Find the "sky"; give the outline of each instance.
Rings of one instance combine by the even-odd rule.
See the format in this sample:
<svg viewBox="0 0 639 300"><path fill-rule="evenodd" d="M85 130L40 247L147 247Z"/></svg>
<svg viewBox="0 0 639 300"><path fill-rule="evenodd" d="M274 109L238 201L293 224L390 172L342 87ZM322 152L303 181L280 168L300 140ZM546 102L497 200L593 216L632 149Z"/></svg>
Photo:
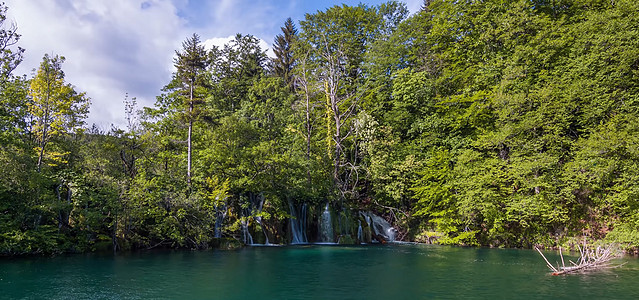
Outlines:
<svg viewBox="0 0 639 300"><path fill-rule="evenodd" d="M162 87L168 83L174 70L173 59L182 42L194 33L198 33L205 45L223 45L238 33L253 35L261 40L261 46L265 49L270 48L276 35L281 33L281 27L287 18L291 17L296 24L307 14L336 5L356 5L361 3L375 6L386 1L380 0L360 1L346 0L338 1L318 0L252 0L107 0L3 0L8 8L6 25L11 22L16 24L21 38L18 45L25 49L24 60L14 74L26 74L30 79L45 54L65 56L66 60L63 66L66 82L75 86L77 92L86 92L92 103L87 125L95 124L106 131L113 125L121 128L125 127L124 104L125 94L136 98L139 107L152 106ZM416 12L424 0L407 0L407 6L411 12Z"/></svg>

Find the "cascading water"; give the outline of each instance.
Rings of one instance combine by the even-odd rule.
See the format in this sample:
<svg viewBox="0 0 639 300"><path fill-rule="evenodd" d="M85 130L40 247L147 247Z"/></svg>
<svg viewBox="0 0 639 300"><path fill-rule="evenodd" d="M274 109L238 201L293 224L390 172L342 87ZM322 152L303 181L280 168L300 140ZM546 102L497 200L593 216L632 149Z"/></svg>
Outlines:
<svg viewBox="0 0 639 300"><path fill-rule="evenodd" d="M397 232L395 228L391 227L389 227L386 231L388 237L388 241L390 242L394 242L395 240L396 232Z"/></svg>
<svg viewBox="0 0 639 300"><path fill-rule="evenodd" d="M372 228L375 235L384 240L379 242L391 242L395 241L396 229L391 226L386 220L372 213L368 213L370 220L370 224Z"/></svg>
<svg viewBox="0 0 639 300"><path fill-rule="evenodd" d="M244 244L249 245L250 245L254 244L253 239L248 229L248 219L241 221L241 227L243 236L243 240Z"/></svg>
<svg viewBox="0 0 639 300"><path fill-rule="evenodd" d="M241 211L240 228L242 235L242 242L247 245L250 245L254 243L251 235L249 229L249 220L251 216L252 210L251 208L252 206L253 195L250 193L247 195L240 195L240 203L242 207Z"/></svg>
<svg viewBox="0 0 639 300"><path fill-rule="evenodd" d="M263 234L264 232L265 240L265 245L270 245L269 238L268 240L268 235L265 228L264 224L262 222L262 218L263 217L259 216L255 218L256 222L259 224L262 229Z"/></svg>
<svg viewBox="0 0 639 300"><path fill-rule="evenodd" d="M255 215L255 220L260 226L264 235L265 239L265 245L270 245L267 232L265 226L262 221L262 216L260 215L262 211L265 199L262 193L258 197L259 201L257 204Z"/></svg>
<svg viewBox="0 0 639 300"><path fill-rule="evenodd" d="M360 244L363 239L363 230L360 219L359 221L358 219L358 223L357 240Z"/></svg>
<svg viewBox="0 0 639 300"><path fill-rule="evenodd" d="M322 242L329 243L333 243L333 233L331 216L328 203L327 203L325 207L325 209L321 216L320 221L320 241Z"/></svg>
<svg viewBox="0 0 639 300"><path fill-rule="evenodd" d="M291 232L292 239L291 244L305 244L309 242L306 235L307 207L305 203L302 204L298 214L298 211L291 201L289 203L290 213L292 217L290 220Z"/></svg>

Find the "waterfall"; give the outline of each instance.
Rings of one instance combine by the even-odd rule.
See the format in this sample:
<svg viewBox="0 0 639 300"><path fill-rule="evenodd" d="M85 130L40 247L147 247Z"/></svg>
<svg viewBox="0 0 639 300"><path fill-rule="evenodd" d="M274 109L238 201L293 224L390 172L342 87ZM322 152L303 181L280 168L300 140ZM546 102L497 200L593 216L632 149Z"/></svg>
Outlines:
<svg viewBox="0 0 639 300"><path fill-rule="evenodd" d="M290 215L293 217L290 219L291 233L292 239L291 244L304 244L308 243L308 240L306 234L307 207L307 206L304 202L301 206L299 212L298 211L291 201L289 201Z"/></svg>
<svg viewBox="0 0 639 300"><path fill-rule="evenodd" d="M361 220L358 220L358 225L357 238L357 242L360 243L362 242L363 238L363 231L361 223Z"/></svg>
<svg viewBox="0 0 639 300"><path fill-rule="evenodd" d="M264 196L260 193L258 197L259 202L257 202L257 206L254 212L255 216L255 220L260 226L264 235L265 239L265 245L270 245L268 236L267 231L262 221L262 217L261 214L265 200Z"/></svg>
<svg viewBox="0 0 639 300"><path fill-rule="evenodd" d="M262 213L265 203L265 198L263 193L248 192L246 195L240 195L240 202L242 206L241 213L240 227L242 234L242 241L247 245L257 245L251 234L249 226L249 222L252 218L255 222L253 225L254 234L259 234L255 225L256 222L264 235L264 245L270 245L268 231L265 225L265 222L262 217ZM256 236L258 242L262 242L259 236Z"/></svg>
<svg viewBox="0 0 639 300"><path fill-rule="evenodd" d="M375 235L384 240L379 242L391 242L395 241L396 229L391 226L386 220L374 214L369 212L368 215L370 219L372 229Z"/></svg>
<svg viewBox="0 0 639 300"><path fill-rule="evenodd" d="M325 207L325 209L321 216L320 221L320 238L321 242L332 243L333 241L333 231L332 226L331 215L329 209L329 204L327 203Z"/></svg>
<svg viewBox="0 0 639 300"><path fill-rule="evenodd" d="M391 227L390 227L386 229L386 233L388 237L388 241L390 242L394 242L395 240L396 232L397 232L395 228Z"/></svg>
<svg viewBox="0 0 639 300"><path fill-rule="evenodd" d="M241 227L243 236L243 240L244 244L249 245L250 245L254 244L253 239L248 229L248 219L244 220L245 219L241 220Z"/></svg>
<svg viewBox="0 0 639 300"><path fill-rule="evenodd" d="M261 225L261 218L259 215L261 212L264 202L264 198L262 194L257 194L252 192L248 192L247 194L240 196L240 203L245 207L241 209L241 216L240 225L242 233L242 239L245 245L254 245L255 243L249 229L249 221L253 218L257 223Z"/></svg>
<svg viewBox="0 0 639 300"><path fill-rule="evenodd" d="M265 226L262 221L262 216L260 215L262 211L264 203L264 197L261 193L260 196L260 200L258 208L257 216L255 218L256 222L259 224L261 228L265 238L265 243L264 241L265 246L270 244L267 232Z"/></svg>
<svg viewBox="0 0 639 300"><path fill-rule="evenodd" d="M265 237L265 245L270 245L269 238L268 240L268 235L264 226L262 222L262 217L260 216L256 216L258 217L255 217L256 222L259 224L262 229L262 231Z"/></svg>

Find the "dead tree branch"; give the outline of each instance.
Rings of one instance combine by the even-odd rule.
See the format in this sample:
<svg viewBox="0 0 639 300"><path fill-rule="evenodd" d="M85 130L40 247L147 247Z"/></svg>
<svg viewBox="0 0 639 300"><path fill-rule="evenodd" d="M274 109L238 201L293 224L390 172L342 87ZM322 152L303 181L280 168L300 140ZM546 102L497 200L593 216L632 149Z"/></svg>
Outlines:
<svg viewBox="0 0 639 300"><path fill-rule="evenodd" d="M563 275L603 269L615 268L622 265L614 265L610 262L614 259L618 257L620 253L615 245L610 245L606 247L602 247L600 246L595 249L588 249L584 241L583 247L578 246L580 253L580 257L578 260L578 264L570 260L571 266L565 266L563 254L560 247L561 266L556 267L552 265L538 248L534 247L542 257L551 271L552 271L551 275Z"/></svg>

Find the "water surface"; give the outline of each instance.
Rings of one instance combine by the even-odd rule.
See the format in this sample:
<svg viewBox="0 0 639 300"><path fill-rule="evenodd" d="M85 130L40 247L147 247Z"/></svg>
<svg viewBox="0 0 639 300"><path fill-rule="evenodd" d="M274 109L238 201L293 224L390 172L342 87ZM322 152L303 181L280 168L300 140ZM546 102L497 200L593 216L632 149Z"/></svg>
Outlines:
<svg viewBox="0 0 639 300"><path fill-rule="evenodd" d="M177 251L148 252L116 255L75 255L50 258L0 259L0 298L5 299L393 299L639 299L639 261L633 258L625 258L618 261L626 263L623 267L596 273L565 276L550 276L544 262L538 254L531 250L467 248L421 245L375 245L343 247L310 245L281 247L253 247L235 251L207 251L203 252ZM556 253L547 252L550 261L558 261Z"/></svg>

